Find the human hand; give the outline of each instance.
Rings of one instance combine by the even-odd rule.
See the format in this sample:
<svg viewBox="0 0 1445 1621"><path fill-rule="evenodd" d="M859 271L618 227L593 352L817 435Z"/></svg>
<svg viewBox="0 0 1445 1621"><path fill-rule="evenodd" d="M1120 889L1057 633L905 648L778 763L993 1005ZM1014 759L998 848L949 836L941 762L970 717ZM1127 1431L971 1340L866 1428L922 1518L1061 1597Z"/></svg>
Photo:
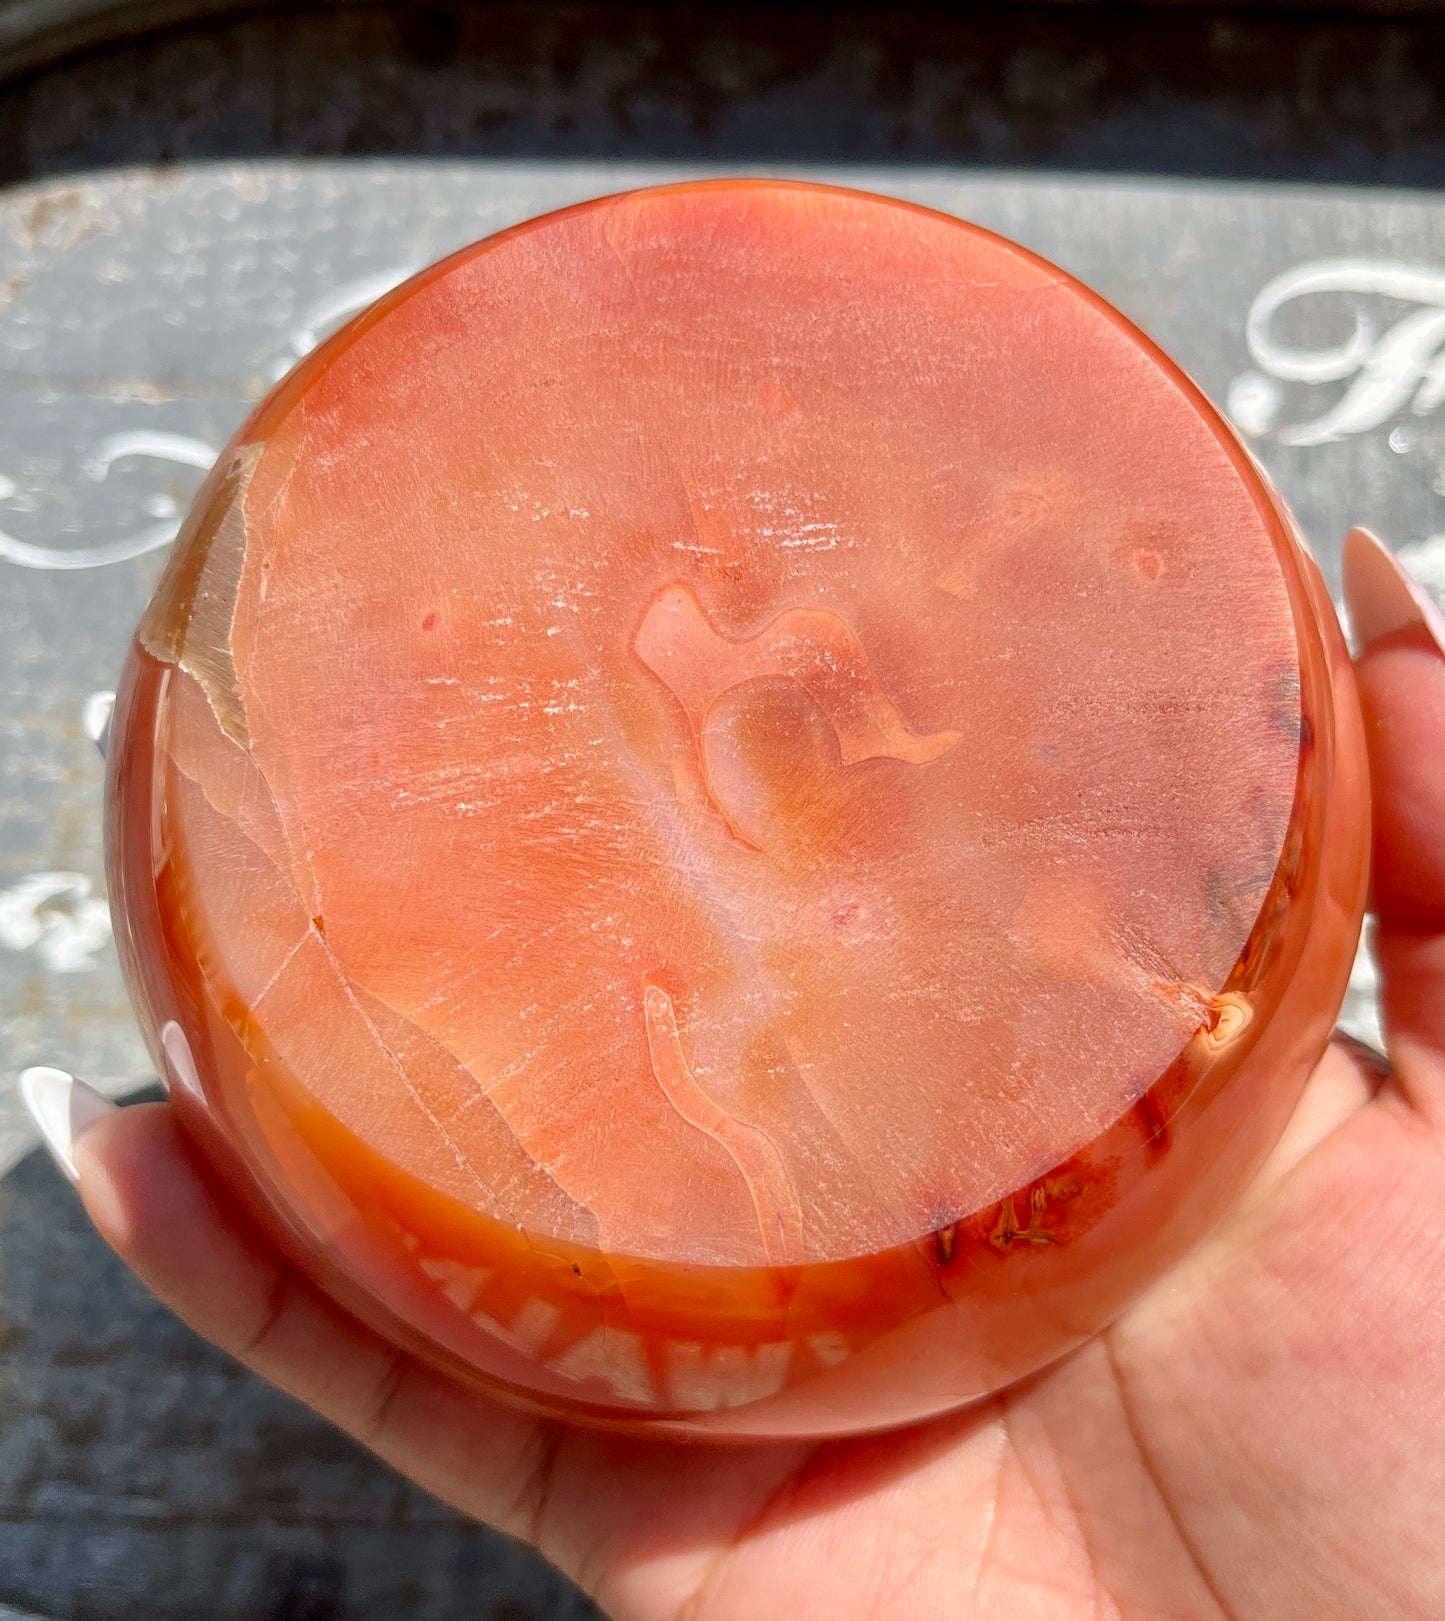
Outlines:
<svg viewBox="0 0 1445 1621"><path fill-rule="evenodd" d="M1059 1618L1405 1621L1445 1616L1445 1027L1445 622L1408 585L1383 548L1357 531L1346 547L1347 596L1365 647L1358 666L1369 737L1376 824L1374 903L1391 1067L1347 1040L1327 1051L1278 1150L1222 1227L1104 1334L1038 1375L973 1408L906 1431L843 1441L724 1449L607 1435L522 1415L397 1352L328 1301L275 1252L180 1136L166 1104L117 1109L56 1071L33 1072L26 1096L102 1234L160 1298L203 1335L325 1415L439 1497L538 1546L622 1621L747 1621L790 1614L802 1621Z"/></svg>

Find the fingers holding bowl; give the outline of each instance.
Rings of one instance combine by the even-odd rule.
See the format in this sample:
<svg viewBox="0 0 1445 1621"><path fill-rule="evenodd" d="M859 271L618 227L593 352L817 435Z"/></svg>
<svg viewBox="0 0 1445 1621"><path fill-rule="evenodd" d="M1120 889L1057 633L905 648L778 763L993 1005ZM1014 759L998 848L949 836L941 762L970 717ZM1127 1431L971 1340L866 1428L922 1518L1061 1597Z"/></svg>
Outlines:
<svg viewBox="0 0 1445 1621"><path fill-rule="evenodd" d="M66 1072L46 1067L24 1072L20 1093L58 1167L76 1188L100 1235L150 1290L196 1332L268 1381L307 1404L434 1493L519 1535L532 1529L515 1511L515 1480L535 1473L535 1454L546 1445L546 1426L461 1388L394 1349L315 1288L264 1237L187 1143L168 1103L117 1105Z"/></svg>

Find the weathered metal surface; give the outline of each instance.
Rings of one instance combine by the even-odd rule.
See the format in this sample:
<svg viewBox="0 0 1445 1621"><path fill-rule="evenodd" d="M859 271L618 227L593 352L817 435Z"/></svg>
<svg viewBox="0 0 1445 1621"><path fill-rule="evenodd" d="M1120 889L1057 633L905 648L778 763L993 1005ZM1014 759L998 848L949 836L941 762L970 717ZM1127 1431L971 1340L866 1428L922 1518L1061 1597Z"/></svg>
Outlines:
<svg viewBox="0 0 1445 1621"><path fill-rule="evenodd" d="M1420 15L1391 17L1336 3L1291 13L1277 4L999 4L661 4L621 0L413 0L385 5L316 0L297 8L215 0L0 0L0 78L50 61L49 52L187 11L194 19L15 82L0 101L0 180L107 165L276 154L462 156L930 164L1041 165L1078 171L1201 175L1434 186L1445 171L1445 4L1424 0ZM6 48L5 19L28 12L32 23L71 15L73 26L25 34Z"/></svg>

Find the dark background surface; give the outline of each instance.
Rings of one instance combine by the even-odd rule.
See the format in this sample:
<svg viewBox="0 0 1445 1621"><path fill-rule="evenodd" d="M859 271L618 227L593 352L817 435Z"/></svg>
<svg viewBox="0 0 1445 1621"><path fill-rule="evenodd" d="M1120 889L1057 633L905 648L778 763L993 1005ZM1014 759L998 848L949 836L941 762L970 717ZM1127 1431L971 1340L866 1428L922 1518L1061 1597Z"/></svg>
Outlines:
<svg viewBox="0 0 1445 1621"><path fill-rule="evenodd" d="M218 443L266 381L275 346L327 286L388 264L370 202L397 186L397 159L458 160L417 171L436 219L395 251L443 246L449 199L493 201L510 218L551 201L552 182L583 194L649 178L636 164L781 168L918 188L1024 237L1089 276L1172 348L1221 399L1250 364L1241 333L1250 300L1275 271L1320 258L1445 265L1445 16L1427 5L1364 13L1260 6L645 7L564 3L273 8L179 21L127 42L123 7L0 0L0 472L16 487L0 526L62 548L129 521L138 500L184 502L191 484L86 483L81 456L100 432L148 425ZM0 1604L66 1621L535 1621L594 1613L538 1560L444 1510L198 1342L145 1297L106 1255L50 1165L14 1133L0 1155ZM86 692L105 684L162 554L101 571L47 574L0 565L0 900L37 868L74 870L99 891L98 766L79 720ZM1356 501L1424 550L1445 527L1445 441L1436 420L1402 405L1336 445L1295 449L1265 424L1255 445L1312 528L1327 568ZM106 947L76 969L51 966L0 948L0 1075L51 1058L124 1091L147 1073ZM188 225L237 256L223 264L166 212L170 184L195 201ZM325 232L286 222L289 194L325 197ZM149 255L170 266L130 314L122 292ZM290 314L262 318L247 300L264 277L274 302L301 287ZM1380 324L1409 311L1364 290L1356 303ZM133 21L205 8L130 7ZM70 31L38 38L36 22L70 17ZM79 929L82 902L46 924ZM1403 187L1410 195L1314 188Z"/></svg>
<svg viewBox="0 0 1445 1621"><path fill-rule="evenodd" d="M236 17L204 17L84 53L69 34L72 54L56 70L14 79L0 103L0 180L100 166L270 154L360 156L384 153L1044 166L1074 170L1435 186L1445 165L1445 9L1427 3L1403 15L1340 7L1164 5L631 5L552 0L505 4L244 7ZM8 45L12 73L43 56L34 43ZM92 17L89 33L114 36L125 9ZM28 0L37 11L86 11L84 4ZM5 4L0 3L0 74L6 62Z"/></svg>

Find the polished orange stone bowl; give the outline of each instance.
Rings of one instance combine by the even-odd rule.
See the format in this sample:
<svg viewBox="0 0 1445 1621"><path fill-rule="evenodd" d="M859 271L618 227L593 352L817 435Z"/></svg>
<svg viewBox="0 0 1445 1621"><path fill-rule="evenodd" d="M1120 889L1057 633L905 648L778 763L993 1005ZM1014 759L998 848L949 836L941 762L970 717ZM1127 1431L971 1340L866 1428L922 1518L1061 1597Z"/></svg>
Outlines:
<svg viewBox="0 0 1445 1621"><path fill-rule="evenodd" d="M576 206L482 241L394 291L301 364L242 427L202 491L136 639L118 702L108 788L108 858L124 971L182 1122L296 1263L396 1343L516 1402L589 1422L716 1436L822 1435L914 1421L997 1390L1093 1335L1215 1223L1276 1140L1338 1012L1361 923L1368 816L1361 730L1350 668L1328 597L1278 498L1199 390L1115 311L1057 269L1000 238L926 209L827 187L750 180L667 187Z"/></svg>

